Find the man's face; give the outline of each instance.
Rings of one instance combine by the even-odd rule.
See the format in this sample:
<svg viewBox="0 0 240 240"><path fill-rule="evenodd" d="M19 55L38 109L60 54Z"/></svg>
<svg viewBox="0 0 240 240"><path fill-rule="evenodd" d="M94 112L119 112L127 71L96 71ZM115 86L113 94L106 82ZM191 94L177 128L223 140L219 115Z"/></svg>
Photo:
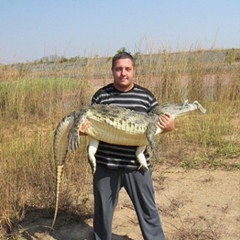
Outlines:
<svg viewBox="0 0 240 240"><path fill-rule="evenodd" d="M134 69L132 60L128 58L124 58L126 59L120 59L115 62L115 65L112 70L114 81L113 83L115 87L116 88L121 91L127 91L133 88L133 80L135 73L135 69Z"/></svg>

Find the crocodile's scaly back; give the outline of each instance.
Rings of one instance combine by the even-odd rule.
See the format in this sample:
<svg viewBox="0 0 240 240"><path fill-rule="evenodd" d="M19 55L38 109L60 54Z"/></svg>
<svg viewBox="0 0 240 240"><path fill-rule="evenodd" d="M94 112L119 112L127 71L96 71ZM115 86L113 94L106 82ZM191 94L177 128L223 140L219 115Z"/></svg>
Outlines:
<svg viewBox="0 0 240 240"><path fill-rule="evenodd" d="M87 134L91 137L98 140L112 144L117 144L129 146L137 146L144 145L148 144L145 134L150 123L156 125L156 122L153 121L153 118L146 114L139 113L125 108L108 105L92 105L86 113L87 117L90 122L90 126L87 130Z"/></svg>

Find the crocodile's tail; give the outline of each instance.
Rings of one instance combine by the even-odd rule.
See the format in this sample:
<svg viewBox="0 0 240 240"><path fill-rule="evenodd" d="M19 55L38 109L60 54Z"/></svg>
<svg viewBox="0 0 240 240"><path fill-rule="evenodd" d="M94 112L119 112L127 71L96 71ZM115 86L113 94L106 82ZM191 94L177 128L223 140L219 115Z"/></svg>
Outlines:
<svg viewBox="0 0 240 240"><path fill-rule="evenodd" d="M55 202L55 209L54 218L52 224L52 228L54 225L56 220L58 209L59 201L60 185L61 187L63 168L64 164L68 150L68 136L69 130L72 126L74 121L74 114L70 114L62 119L58 125L55 131L53 145L54 158L56 167L56 190L55 195L56 193Z"/></svg>
<svg viewBox="0 0 240 240"><path fill-rule="evenodd" d="M58 165L57 168L57 175L56 188L55 195L56 193L55 205L55 209L53 221L51 227L53 228L55 223L58 211L59 201L60 186L62 181L63 169L63 165Z"/></svg>

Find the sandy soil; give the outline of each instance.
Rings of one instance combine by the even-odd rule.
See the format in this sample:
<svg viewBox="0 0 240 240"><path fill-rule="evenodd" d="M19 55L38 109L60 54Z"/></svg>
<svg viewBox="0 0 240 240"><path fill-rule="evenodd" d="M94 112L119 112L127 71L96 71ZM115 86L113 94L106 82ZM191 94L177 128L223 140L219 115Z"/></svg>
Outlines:
<svg viewBox="0 0 240 240"><path fill-rule="evenodd" d="M167 240L192 240L196 239L201 240L237 240L240 236L240 171L204 170L192 170L186 171L180 168L167 168L156 166L154 168L153 177L155 188L156 201L161 215L163 225ZM66 215L59 214L54 231L50 231L47 226L51 226L52 214L39 211L32 212L28 212L22 224L23 229L27 230L23 239L62 240L91 240L92 220L91 216L84 220L66 220ZM138 224L134 209L124 189L121 189L118 206L115 212L113 224L113 239L116 240L130 239L143 240ZM92 202L92 196L89 192L90 200Z"/></svg>

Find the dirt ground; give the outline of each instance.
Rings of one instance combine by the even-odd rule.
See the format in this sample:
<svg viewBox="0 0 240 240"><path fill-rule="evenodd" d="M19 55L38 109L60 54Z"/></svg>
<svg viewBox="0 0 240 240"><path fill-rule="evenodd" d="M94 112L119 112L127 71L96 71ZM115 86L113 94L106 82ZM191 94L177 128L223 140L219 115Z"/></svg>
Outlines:
<svg viewBox="0 0 240 240"><path fill-rule="evenodd" d="M192 240L196 239L201 240L235 240L240 239L240 171L204 170L185 170L181 168L165 167L154 166L153 177L155 188L155 194L156 200L161 216L162 222L167 240ZM92 217L82 220L76 220L66 221L64 214L59 214L54 231L50 231L47 226L51 226L52 215L35 211L26 215L25 219L22 223L22 227L26 231L24 239L61 240L90 240L92 229ZM139 240L143 239L140 230L134 209L124 189L120 192L119 202L114 216L113 227L113 235L112 239L117 240ZM90 201L92 201L92 196L90 192Z"/></svg>

